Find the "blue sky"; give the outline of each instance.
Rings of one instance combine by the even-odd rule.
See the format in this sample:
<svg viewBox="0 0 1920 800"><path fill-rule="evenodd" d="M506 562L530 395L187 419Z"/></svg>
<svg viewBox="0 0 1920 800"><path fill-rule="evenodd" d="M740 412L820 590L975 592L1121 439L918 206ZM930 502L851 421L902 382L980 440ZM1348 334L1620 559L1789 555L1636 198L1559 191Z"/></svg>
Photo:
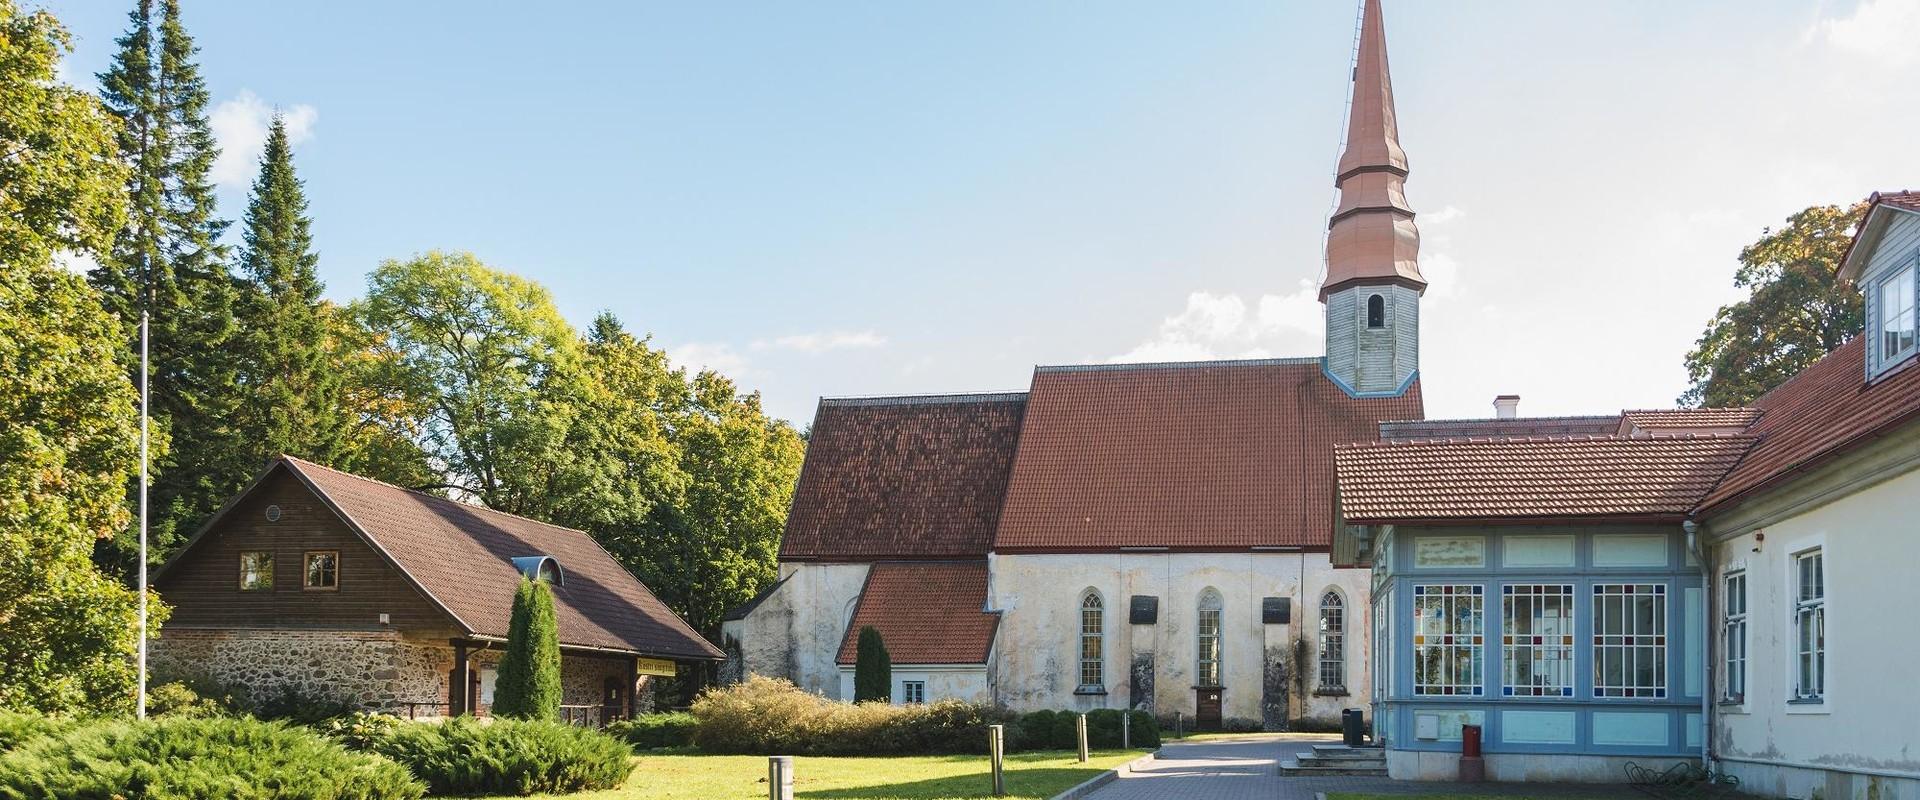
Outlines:
<svg viewBox="0 0 1920 800"><path fill-rule="evenodd" d="M1023 389L1035 363L1320 354L1316 281L1343 111L1355 11L1353 3L560 3L185 2L228 152L221 212L237 219L270 108L291 115L330 297L354 299L377 262L435 248L460 249L544 283L577 326L607 308L686 362L716 366L764 393L771 411L805 425L819 395ZM1727 3L1388 0L1385 11L1402 131L1429 279L1422 364L1429 416L1485 416L1494 393L1523 394L1522 414L1560 414L1667 405L1685 385L1681 359L1717 305L1734 298L1730 277L1739 248L1802 206L1858 200L1872 190L1920 185L1920 102L1920 0L1755 0ZM84 87L109 60L132 0L48 0L77 37L67 75Z"/></svg>

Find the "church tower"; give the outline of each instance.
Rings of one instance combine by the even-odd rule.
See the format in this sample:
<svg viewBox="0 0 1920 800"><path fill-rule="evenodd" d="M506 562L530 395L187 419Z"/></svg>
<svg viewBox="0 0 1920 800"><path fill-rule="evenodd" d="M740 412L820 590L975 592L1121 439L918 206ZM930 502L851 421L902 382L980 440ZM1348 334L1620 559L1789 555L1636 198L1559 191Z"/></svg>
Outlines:
<svg viewBox="0 0 1920 800"><path fill-rule="evenodd" d="M1340 203L1330 220L1326 249L1326 275L1319 292L1325 308L1327 373L1353 395L1397 395L1407 388L1419 368L1419 303L1426 284L1417 264L1419 234L1403 188L1408 171L1406 155L1399 144L1380 0L1364 0L1347 135L1336 180Z"/></svg>

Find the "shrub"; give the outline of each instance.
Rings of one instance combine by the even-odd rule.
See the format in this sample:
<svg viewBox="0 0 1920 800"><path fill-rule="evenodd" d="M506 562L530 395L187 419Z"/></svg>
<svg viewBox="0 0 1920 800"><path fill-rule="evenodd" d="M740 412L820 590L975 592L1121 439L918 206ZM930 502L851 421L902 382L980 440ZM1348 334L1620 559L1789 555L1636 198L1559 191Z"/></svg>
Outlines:
<svg viewBox="0 0 1920 800"><path fill-rule="evenodd" d="M987 725L1012 723L1014 716L990 706L947 700L927 705L896 706L884 703L844 703L809 693L784 680L753 676L743 683L708 691L693 703L692 713L697 722L693 741L703 750L720 753L822 755L884 755L908 753L984 753Z"/></svg>
<svg viewBox="0 0 1920 800"><path fill-rule="evenodd" d="M615 721L606 727L605 733L624 740L636 750L643 750L692 745L698 722L694 715L684 712L641 714L631 719Z"/></svg>
<svg viewBox="0 0 1920 800"><path fill-rule="evenodd" d="M513 600L506 648L498 667L493 711L499 717L541 720L557 720L561 701L560 660L555 613L551 591L545 582L522 579Z"/></svg>
<svg viewBox="0 0 1920 800"><path fill-rule="evenodd" d="M1062 750L1072 750L1077 749L1077 712L1069 711L1062 711L1057 713L1054 719L1053 728L1047 743L1047 749Z"/></svg>
<svg viewBox="0 0 1920 800"><path fill-rule="evenodd" d="M0 754L33 740L59 733L73 726L74 722L61 718L55 718L32 713L0 712Z"/></svg>
<svg viewBox="0 0 1920 800"><path fill-rule="evenodd" d="M259 719L287 721L294 724L311 726L327 720L352 714L354 710L350 704L339 698L305 692L290 684L282 684L263 696L252 696L244 704L244 711Z"/></svg>
<svg viewBox="0 0 1920 800"><path fill-rule="evenodd" d="M1161 744L1160 730L1153 715L1148 711L1135 709L1127 712L1129 719L1129 736L1131 744L1136 748L1158 748Z"/></svg>
<svg viewBox="0 0 1920 800"><path fill-rule="evenodd" d="M891 697L891 662L881 634L872 626L865 626L860 630L857 645L854 685L854 699L855 703L869 701L888 701Z"/></svg>
<svg viewBox="0 0 1920 800"><path fill-rule="evenodd" d="M397 716L377 713L357 712L349 715L331 718L315 725L315 729L324 736L352 750L365 751L372 749L375 744L389 736L406 722Z"/></svg>
<svg viewBox="0 0 1920 800"><path fill-rule="evenodd" d="M147 695L147 708L150 715L199 717L218 716L228 712L223 702L203 696L184 683L172 682L154 686Z"/></svg>
<svg viewBox="0 0 1920 800"><path fill-rule="evenodd" d="M1015 733L1010 734L1008 747L1020 750L1041 750L1050 748L1053 734L1053 728L1056 711L1042 709L1024 714L1019 717L1015 726Z"/></svg>
<svg viewBox="0 0 1920 800"><path fill-rule="evenodd" d="M433 794L530 794L538 792L564 793L618 787L631 771L629 748L620 741L595 731L551 721L497 719L486 724L469 717L461 717L435 724L402 724L371 742L370 750L398 762L427 783Z"/></svg>
<svg viewBox="0 0 1920 800"><path fill-rule="evenodd" d="M398 765L370 755L353 753L305 729L252 719L175 717L144 721L98 720L28 741L0 757L0 798L127 798L252 797L282 800L376 800L421 798L425 787Z"/></svg>

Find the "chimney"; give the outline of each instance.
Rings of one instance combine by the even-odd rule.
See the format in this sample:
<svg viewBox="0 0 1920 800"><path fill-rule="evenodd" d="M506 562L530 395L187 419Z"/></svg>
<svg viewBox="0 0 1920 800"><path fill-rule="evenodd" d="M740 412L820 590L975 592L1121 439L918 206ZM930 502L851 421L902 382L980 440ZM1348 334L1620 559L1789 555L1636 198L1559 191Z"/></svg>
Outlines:
<svg viewBox="0 0 1920 800"><path fill-rule="evenodd" d="M1513 419L1517 417L1518 404L1521 398L1517 395L1499 395L1494 399L1493 404L1498 419Z"/></svg>

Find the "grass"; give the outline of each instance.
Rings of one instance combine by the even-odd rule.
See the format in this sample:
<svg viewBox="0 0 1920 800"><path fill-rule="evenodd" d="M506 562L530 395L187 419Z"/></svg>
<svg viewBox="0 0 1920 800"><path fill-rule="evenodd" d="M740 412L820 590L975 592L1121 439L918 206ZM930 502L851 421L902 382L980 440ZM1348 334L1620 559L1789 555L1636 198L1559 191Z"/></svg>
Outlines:
<svg viewBox="0 0 1920 800"><path fill-rule="evenodd" d="M846 757L795 757L795 797L828 800L956 800L991 796L986 756ZM572 800L756 800L768 797L766 756L725 756L686 754L650 754L634 758L635 770L621 789L569 795ZM1073 752L1040 752L1009 755L1006 764L1007 797L1045 799L1114 767L1145 755L1145 751L1095 751L1087 764L1079 764Z"/></svg>

